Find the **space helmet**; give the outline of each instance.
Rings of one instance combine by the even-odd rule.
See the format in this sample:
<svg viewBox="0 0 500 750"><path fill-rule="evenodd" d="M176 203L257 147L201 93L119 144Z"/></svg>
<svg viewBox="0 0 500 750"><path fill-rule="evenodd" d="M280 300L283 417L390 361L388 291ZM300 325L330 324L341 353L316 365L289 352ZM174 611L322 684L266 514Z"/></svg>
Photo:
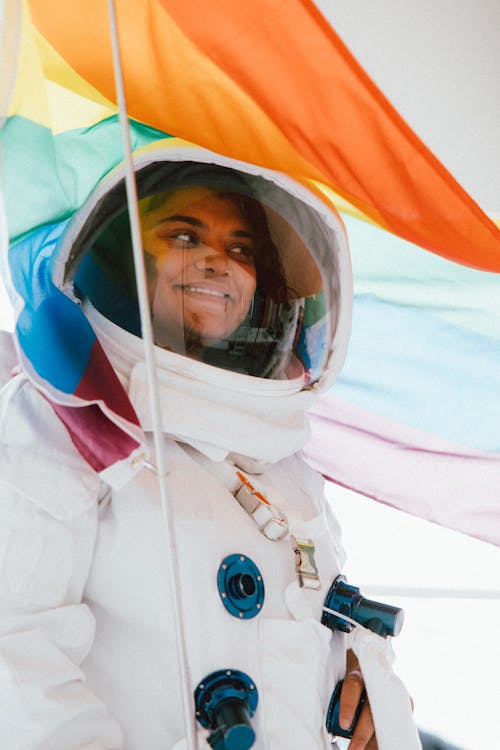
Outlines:
<svg viewBox="0 0 500 750"><path fill-rule="evenodd" d="M154 343L162 349L221 370L264 380L289 380L299 390L316 384L342 365L349 332L352 295L350 265L345 235L340 218L308 189L281 174L220 157L201 149L173 148L167 146L144 150L135 157L138 204ZM130 228L123 171L117 170L105 179L70 226L70 252L64 268L64 284L80 302L89 303L109 321L136 336L142 336Z"/></svg>

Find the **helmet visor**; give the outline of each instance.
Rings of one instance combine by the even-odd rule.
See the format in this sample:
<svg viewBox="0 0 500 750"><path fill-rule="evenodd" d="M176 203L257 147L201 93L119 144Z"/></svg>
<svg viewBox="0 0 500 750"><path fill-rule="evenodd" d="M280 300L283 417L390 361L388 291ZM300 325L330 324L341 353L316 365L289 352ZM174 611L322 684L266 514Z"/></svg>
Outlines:
<svg viewBox="0 0 500 750"><path fill-rule="evenodd" d="M284 199L271 199L266 189L259 190L259 180L229 169L189 164L183 169L177 164L146 175L138 174L140 219L154 339L157 346L223 369L263 378L292 379L308 384L318 379L325 364L336 292L331 283L325 288L325 274L301 235L281 209ZM80 296L86 298L111 321L139 336L140 328L128 215L124 201L118 201L118 186L110 196L103 198L88 219L73 256L78 259L74 282Z"/></svg>

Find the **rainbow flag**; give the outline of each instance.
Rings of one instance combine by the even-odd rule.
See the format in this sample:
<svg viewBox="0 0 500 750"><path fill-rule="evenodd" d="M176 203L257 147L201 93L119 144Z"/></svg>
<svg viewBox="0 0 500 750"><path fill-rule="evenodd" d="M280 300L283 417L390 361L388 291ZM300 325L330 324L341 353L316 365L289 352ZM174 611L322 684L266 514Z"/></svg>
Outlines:
<svg viewBox="0 0 500 750"><path fill-rule="evenodd" d="M310 0L256 0L246 4L217 0L217 24L210 8L199 0L116 0L116 10L133 146L145 145L170 135L234 158L287 173L344 212L353 254L356 293L352 345L341 379L314 409L309 459L329 478L403 509L499 543L492 519L499 514L495 488L500 486L499 389L500 318L496 301L500 266L500 232L386 100ZM42 0L30 0L19 14L9 3L9 33L2 32L6 53L0 57L0 106L11 100L2 132L3 188L10 235L7 274L18 314L17 333L26 368L59 408L77 445L101 471L141 449L143 437L124 393L111 397L109 387L116 385L91 330L82 331L80 347L71 344L70 327L58 325L67 303L51 284L51 251L67 220L77 211L101 177L121 161L109 26L105 2L70 0L53 8ZM127 437L116 454L85 438L95 420L106 419ZM46 335L61 354L58 367L49 366L41 343ZM86 426L79 423L85 407L89 409Z"/></svg>

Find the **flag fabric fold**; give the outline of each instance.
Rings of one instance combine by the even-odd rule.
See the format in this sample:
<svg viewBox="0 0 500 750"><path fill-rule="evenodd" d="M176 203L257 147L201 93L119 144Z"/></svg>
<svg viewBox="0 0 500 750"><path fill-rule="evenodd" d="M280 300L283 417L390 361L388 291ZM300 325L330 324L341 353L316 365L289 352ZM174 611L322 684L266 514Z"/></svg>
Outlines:
<svg viewBox="0 0 500 750"><path fill-rule="evenodd" d="M496 521L500 508L500 351L499 276L453 264L356 219L345 217L352 253L355 291L352 333L346 363L336 383L312 410L313 437L307 448L307 459L328 478L352 489L406 511L497 544L500 540Z"/></svg>

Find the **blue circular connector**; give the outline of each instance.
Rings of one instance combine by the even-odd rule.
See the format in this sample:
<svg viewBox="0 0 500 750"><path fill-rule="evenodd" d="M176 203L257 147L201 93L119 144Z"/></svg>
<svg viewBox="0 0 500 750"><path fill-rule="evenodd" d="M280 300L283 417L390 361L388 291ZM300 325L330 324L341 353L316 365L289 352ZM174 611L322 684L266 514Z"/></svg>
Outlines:
<svg viewBox="0 0 500 750"><path fill-rule="evenodd" d="M219 568L217 578L218 591L224 606L230 614L240 619L250 619L256 616L262 609L265 594L263 578L259 570L250 558L241 554L233 554L226 557L222 562Z"/></svg>
<svg viewBox="0 0 500 750"><path fill-rule="evenodd" d="M212 730L208 738L209 743L214 750L249 750L255 742L255 733L249 720L253 715L258 705L258 692L253 682L249 676L238 670L227 669L214 672L205 677L199 684L194 692L196 711L196 718L203 727Z"/></svg>
<svg viewBox="0 0 500 750"><path fill-rule="evenodd" d="M385 638L389 636L397 636L400 632L403 625L404 613L400 608L365 598L361 594L359 588L348 584L344 576L339 575L334 581L328 593L324 603L325 607L346 616ZM351 632L353 624L332 612L324 610L321 619L322 624L333 630L339 630L345 632Z"/></svg>

